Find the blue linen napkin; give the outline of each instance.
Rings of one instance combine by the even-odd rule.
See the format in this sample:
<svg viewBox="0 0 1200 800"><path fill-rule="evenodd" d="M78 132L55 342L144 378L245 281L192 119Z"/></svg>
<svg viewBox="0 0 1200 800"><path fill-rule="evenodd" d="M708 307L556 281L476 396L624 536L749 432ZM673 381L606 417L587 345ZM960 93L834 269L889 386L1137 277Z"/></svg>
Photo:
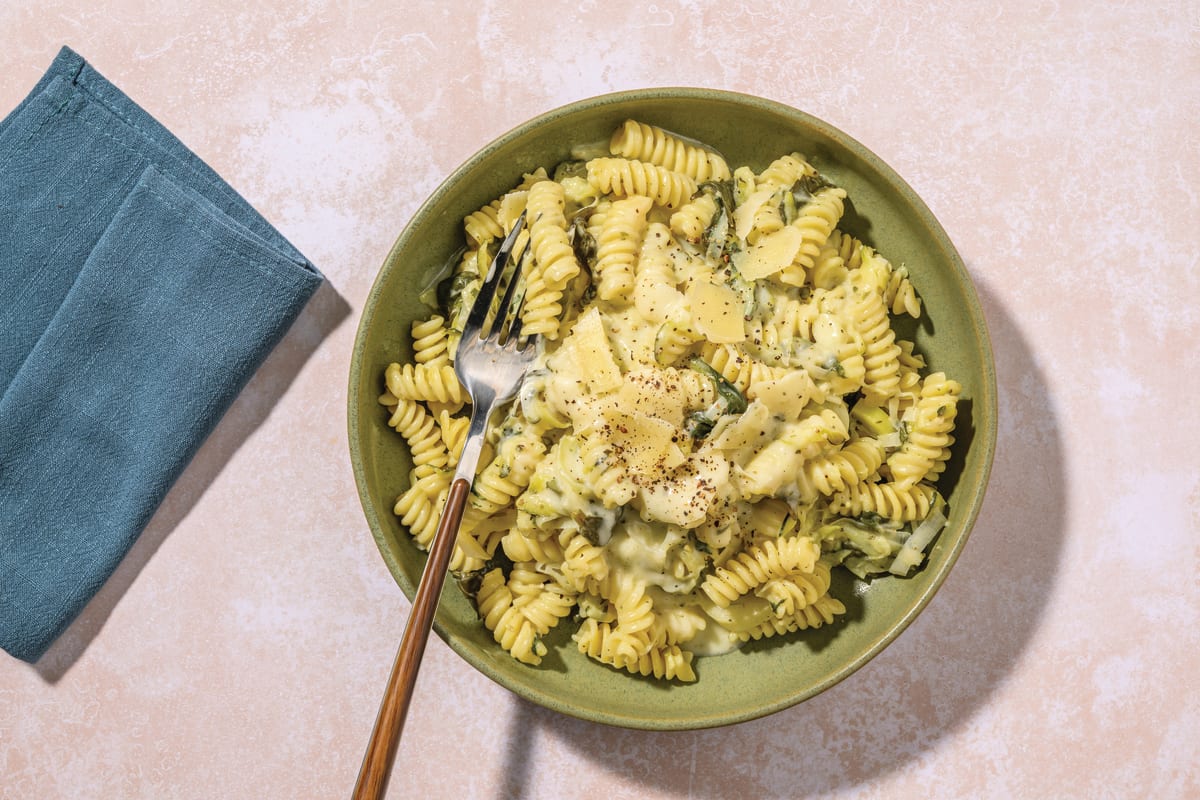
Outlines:
<svg viewBox="0 0 1200 800"><path fill-rule="evenodd" d="M322 281L320 273L207 165L72 50L64 48L28 98L0 123L0 646L21 660L36 661L109 577L204 439Z"/></svg>

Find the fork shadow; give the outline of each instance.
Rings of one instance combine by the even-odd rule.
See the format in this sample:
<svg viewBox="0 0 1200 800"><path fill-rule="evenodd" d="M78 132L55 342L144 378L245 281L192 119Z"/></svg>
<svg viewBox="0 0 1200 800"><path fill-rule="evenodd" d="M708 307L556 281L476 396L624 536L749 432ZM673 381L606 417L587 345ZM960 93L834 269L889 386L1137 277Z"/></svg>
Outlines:
<svg viewBox="0 0 1200 800"><path fill-rule="evenodd" d="M326 279L279 343L263 362L218 423L164 499L157 511L113 573L70 625L32 667L46 683L56 684L73 666L102 628L128 589L168 536L188 514L243 443L263 422L307 361L325 339L351 313L350 305Z"/></svg>
<svg viewBox="0 0 1200 800"><path fill-rule="evenodd" d="M821 796L866 783L903 769L945 737L969 725L1018 664L1038 626L1045 597L1051 593L1058 571L1066 518L1065 471L1059 423L1048 384L1016 322L986 285L977 285L995 350L1001 417L989 491L968 544L942 588L918 619L873 661L835 687L791 709L761 719L717 729L663 733L614 729L560 715L522 700L515 717L501 796L510 800L530 799L530 742L541 737L553 738L615 777L699 797L775 797Z"/></svg>

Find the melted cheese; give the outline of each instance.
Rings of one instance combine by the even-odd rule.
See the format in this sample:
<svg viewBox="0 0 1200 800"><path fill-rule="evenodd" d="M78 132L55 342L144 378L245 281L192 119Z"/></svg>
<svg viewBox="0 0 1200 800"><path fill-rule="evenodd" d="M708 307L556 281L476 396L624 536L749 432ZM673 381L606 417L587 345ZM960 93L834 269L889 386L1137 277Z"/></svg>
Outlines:
<svg viewBox="0 0 1200 800"><path fill-rule="evenodd" d="M616 568L633 581L658 586L671 583L664 574L668 549L678 539L678 533L674 533L665 525L648 523L636 519L628 520L613 534L605 548L605 556L611 568Z"/></svg>
<svg viewBox="0 0 1200 800"><path fill-rule="evenodd" d="M754 394L756 401L761 403L772 414L790 421L797 420L804 408L818 391L810 373L795 369L777 380L762 381L755 385Z"/></svg>
<svg viewBox="0 0 1200 800"><path fill-rule="evenodd" d="M642 414L627 414L617 411L606 411L602 416L603 421L600 433L613 447L617 457L627 465L634 476L649 476L669 468L668 463L678 464L678 448L675 442L676 428L666 421Z"/></svg>
<svg viewBox="0 0 1200 800"><path fill-rule="evenodd" d="M616 359L627 370L635 369L639 366L656 366L655 349L655 339L659 326L644 317L633 304L625 307L604 310L607 320Z"/></svg>
<svg viewBox="0 0 1200 800"><path fill-rule="evenodd" d="M643 519L666 522L690 529L698 526L706 520L710 510L722 496L729 477L729 463L718 453L696 453L676 469L641 487L638 496Z"/></svg>

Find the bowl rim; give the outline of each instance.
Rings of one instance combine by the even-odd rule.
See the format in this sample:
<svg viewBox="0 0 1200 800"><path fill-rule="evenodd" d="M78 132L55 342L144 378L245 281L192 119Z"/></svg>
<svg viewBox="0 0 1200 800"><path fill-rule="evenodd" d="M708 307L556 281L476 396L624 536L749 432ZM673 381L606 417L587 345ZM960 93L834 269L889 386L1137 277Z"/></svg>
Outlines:
<svg viewBox="0 0 1200 800"><path fill-rule="evenodd" d="M550 122L591 108L664 98L672 101L718 101L735 105L748 105L760 111L787 118L850 151L881 176L899 194L927 236L928 245L939 249L966 301L966 313L982 356L981 383L972 395L974 432L972 446L980 448L978 469L958 535L924 589L914 597L895 622L856 656L818 682L770 702L738 712L715 715L693 714L685 719L655 719L608 712L565 701L526 683L511 681L500 671L474 657L470 647L445 631L439 611L432 626L440 638L471 666L505 688L527 700L576 718L619 727L649 730L689 730L717 727L765 717L819 695L861 669L904 632L937 594L964 549L984 503L994 459L998 422L998 407L994 354L985 316L975 285L962 259L942 225L914 189L897 172L866 146L830 123L785 103L731 90L678 86L622 90L579 99L543 112L515 126L478 149L444 178L409 218L378 269L361 312L352 348L347 395L347 430L352 469L359 499L377 548L391 575L411 603L415 590L387 545L390 540L367 487L365 457L359 445L363 424L359 410L365 339L382 298L380 291L399 251L403 250L447 192L491 154Z"/></svg>

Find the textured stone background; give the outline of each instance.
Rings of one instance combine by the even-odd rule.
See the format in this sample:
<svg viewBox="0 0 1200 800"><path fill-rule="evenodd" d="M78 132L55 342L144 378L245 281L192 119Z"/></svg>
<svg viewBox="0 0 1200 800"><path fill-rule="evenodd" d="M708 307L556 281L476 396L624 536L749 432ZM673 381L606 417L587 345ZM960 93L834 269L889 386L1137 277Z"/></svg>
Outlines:
<svg viewBox="0 0 1200 800"><path fill-rule="evenodd" d="M359 312L378 267L409 216L444 176L483 144L531 116L584 96L651 85L698 85L763 95L820 116L864 143L906 178L939 217L976 280L994 340L1000 387L1000 436L990 492L970 543L942 590L919 620L871 664L820 697L766 719L718 730L660 735L603 728L542 711L489 682L436 639L431 643L393 786L392 797L515 798L719 798L1200 797L1194 747L1200 739L1200 425L1197 421L1200 266L1200 4L958 4L579 2L573 4L281 2L0 2L0 110L17 104L64 43L71 45L190 145L319 265L330 279L209 440L117 574L55 648L34 668L0 655L0 798L117 797L234 798L346 796L353 783L408 604L385 568L362 519L347 455L344 412L348 360Z"/></svg>

